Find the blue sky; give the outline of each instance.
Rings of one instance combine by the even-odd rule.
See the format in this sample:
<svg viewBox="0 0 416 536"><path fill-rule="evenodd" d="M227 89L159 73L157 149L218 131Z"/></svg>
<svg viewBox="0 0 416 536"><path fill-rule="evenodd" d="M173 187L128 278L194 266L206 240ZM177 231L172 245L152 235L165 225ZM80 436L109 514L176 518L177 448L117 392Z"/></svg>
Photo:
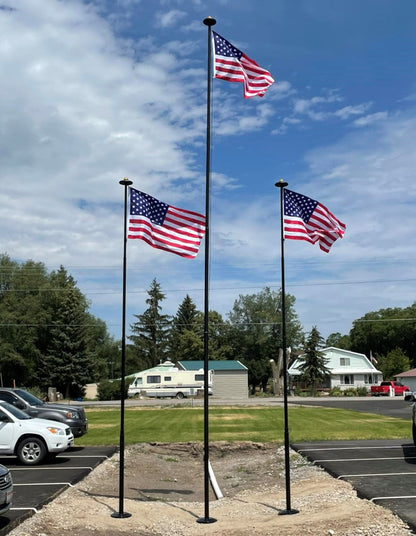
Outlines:
<svg viewBox="0 0 416 536"><path fill-rule="evenodd" d="M118 339L121 333L121 302L123 190L117 182L127 175L136 188L178 207L205 212L205 148L207 29L201 22L208 14L217 20L215 30L272 73L276 81L263 98L244 99L242 85L213 80L210 307L226 316L238 296L281 287L280 260L279 193L273 184L282 177L289 182L289 188L319 200L348 226L344 237L326 254L306 242L285 241L286 291L296 297L296 311L306 332L316 325L324 337L334 332L349 333L353 321L367 312L387 307L405 307L415 301L415 235L416 115L415 4L413 0L313 0L204 0L70 0L2 0L0 7L0 64L3 75L0 90L1 250L15 259L43 261L50 270L64 265L90 300L92 313L106 321L110 332ZM193 261L153 249L140 240L128 244L127 323L145 310L146 291L155 277L166 295L163 313L174 314L187 293L203 309L204 251Z"/></svg>

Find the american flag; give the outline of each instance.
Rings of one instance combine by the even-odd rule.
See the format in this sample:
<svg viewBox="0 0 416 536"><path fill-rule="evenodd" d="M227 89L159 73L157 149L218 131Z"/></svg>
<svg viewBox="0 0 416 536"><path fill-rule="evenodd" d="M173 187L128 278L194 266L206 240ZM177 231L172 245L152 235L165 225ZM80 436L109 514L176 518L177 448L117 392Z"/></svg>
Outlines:
<svg viewBox="0 0 416 536"><path fill-rule="evenodd" d="M320 249L328 253L332 245L338 238L342 238L347 227L333 215L327 208L317 201L298 193L284 189L284 237L288 239L303 240L313 243L319 242Z"/></svg>
<svg viewBox="0 0 416 536"><path fill-rule="evenodd" d="M128 234L128 239L142 239L153 247L174 253L187 258L193 258L197 255L200 243L205 233L205 216L198 213L173 207L147 194L129 187L130 211Z"/></svg>
<svg viewBox="0 0 416 536"><path fill-rule="evenodd" d="M255 96L263 97L268 87L275 82L270 73L270 72L260 67L255 61L251 59L225 39L215 32L212 32L213 36L214 62L214 77L232 82L242 82L244 85L244 98L249 98Z"/></svg>

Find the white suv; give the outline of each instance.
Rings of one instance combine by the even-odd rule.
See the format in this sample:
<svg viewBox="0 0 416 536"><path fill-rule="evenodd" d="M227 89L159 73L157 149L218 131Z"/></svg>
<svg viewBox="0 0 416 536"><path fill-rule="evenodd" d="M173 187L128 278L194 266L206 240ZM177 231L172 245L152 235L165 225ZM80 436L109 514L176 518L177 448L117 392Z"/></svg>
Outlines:
<svg viewBox="0 0 416 536"><path fill-rule="evenodd" d="M48 454L53 455L64 451L68 448L73 445L74 437L70 428L65 424L44 419L32 418L22 411L5 402L0 402L0 455L16 455L22 464L33 465L40 463Z"/></svg>

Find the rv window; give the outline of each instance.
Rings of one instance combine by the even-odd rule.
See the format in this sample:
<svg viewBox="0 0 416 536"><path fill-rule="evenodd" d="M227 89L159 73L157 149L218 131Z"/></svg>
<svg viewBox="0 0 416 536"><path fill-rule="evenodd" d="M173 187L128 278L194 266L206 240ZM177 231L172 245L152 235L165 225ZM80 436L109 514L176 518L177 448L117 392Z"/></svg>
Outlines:
<svg viewBox="0 0 416 536"><path fill-rule="evenodd" d="M142 379L141 377L137 377L135 381L135 385L137 386L142 385Z"/></svg>
<svg viewBox="0 0 416 536"><path fill-rule="evenodd" d="M164 376L164 381L171 381L172 379L172 377L170 376Z"/></svg>
<svg viewBox="0 0 416 536"><path fill-rule="evenodd" d="M148 384L155 383L160 383L161 381L161 377L162 376L158 375L147 376L147 382Z"/></svg>
<svg viewBox="0 0 416 536"><path fill-rule="evenodd" d="M204 375L202 374L195 374L195 381L204 381Z"/></svg>

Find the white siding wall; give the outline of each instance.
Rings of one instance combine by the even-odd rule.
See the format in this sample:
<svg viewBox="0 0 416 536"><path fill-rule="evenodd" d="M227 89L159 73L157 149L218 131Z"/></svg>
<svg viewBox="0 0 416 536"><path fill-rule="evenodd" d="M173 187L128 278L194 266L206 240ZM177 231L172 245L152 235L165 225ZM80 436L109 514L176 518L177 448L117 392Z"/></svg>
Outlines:
<svg viewBox="0 0 416 536"><path fill-rule="evenodd" d="M213 397L227 399L248 399L248 375L246 370L240 370L238 371L214 371L213 382Z"/></svg>

